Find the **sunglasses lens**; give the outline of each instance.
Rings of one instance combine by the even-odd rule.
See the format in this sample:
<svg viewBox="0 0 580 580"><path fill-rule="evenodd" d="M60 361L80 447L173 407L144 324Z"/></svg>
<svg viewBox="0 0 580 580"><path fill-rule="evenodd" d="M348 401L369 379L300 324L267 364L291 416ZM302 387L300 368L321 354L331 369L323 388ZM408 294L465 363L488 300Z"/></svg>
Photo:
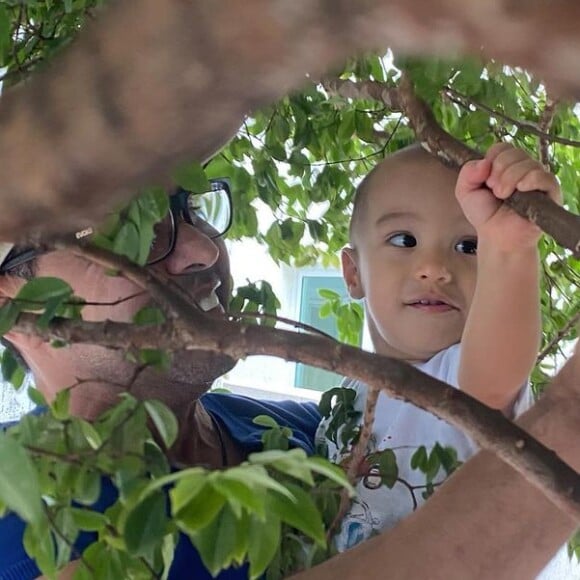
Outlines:
<svg viewBox="0 0 580 580"><path fill-rule="evenodd" d="M231 208L230 199L227 191L218 184L213 184L219 186L212 191L201 194L192 194L188 197L187 206L190 222L196 225L200 220L213 228L218 233L215 235L221 235L228 229L231 218Z"/></svg>

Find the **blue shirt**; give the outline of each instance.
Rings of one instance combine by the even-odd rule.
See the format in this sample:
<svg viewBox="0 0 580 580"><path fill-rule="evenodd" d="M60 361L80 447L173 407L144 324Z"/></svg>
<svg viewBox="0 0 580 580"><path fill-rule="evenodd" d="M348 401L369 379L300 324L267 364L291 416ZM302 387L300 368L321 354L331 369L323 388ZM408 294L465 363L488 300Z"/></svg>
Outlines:
<svg viewBox="0 0 580 580"><path fill-rule="evenodd" d="M207 412L226 429L234 441L248 453L262 449L261 436L266 428L253 423L254 416L269 415L280 425L289 427L293 432L291 443L293 447L302 447L309 455L313 453L314 437L320 418L317 406L313 403L300 404L293 401L261 401L237 395L208 393L201 398ZM0 580L32 580L41 574L35 563L25 552L22 541L25 524L16 514L11 513L0 519ZM178 580L193 578L197 580L209 580L213 578L203 565L199 555L186 535L180 534L169 576L169 580ZM117 490L108 479L103 479L101 497L91 508L102 512L117 499ZM217 578L221 580L247 579L248 575L246 566L239 568L231 568L220 573ZM78 555L91 543L96 540L96 534L82 533L74 544ZM1 428L8 428L12 424L4 424Z"/></svg>

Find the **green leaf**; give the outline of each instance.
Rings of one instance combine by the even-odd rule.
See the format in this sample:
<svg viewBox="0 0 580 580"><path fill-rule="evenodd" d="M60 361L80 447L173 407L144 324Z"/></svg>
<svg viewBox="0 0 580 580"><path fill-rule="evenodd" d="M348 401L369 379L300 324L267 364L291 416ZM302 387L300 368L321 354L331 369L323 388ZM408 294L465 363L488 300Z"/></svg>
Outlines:
<svg viewBox="0 0 580 580"><path fill-rule="evenodd" d="M222 476L226 478L235 479L241 481L246 484L252 486L257 490L265 491L266 490L272 490L288 497L291 501L293 496L283 485L270 476L265 468L261 465L247 465L243 464L237 467L229 469L223 472ZM254 455L261 455L259 454L251 454Z"/></svg>
<svg viewBox="0 0 580 580"><path fill-rule="evenodd" d="M436 476L441 466L440 458L435 450L432 450L428 458L424 471L429 482L433 480Z"/></svg>
<svg viewBox="0 0 580 580"><path fill-rule="evenodd" d="M340 301L341 299L340 295L336 292L332 290L323 288L319 288L318 290L318 294L323 298L327 300L336 301Z"/></svg>
<svg viewBox="0 0 580 580"><path fill-rule="evenodd" d="M15 302L9 301L4 304L0 309L0 335L4 335L13 327L17 320L20 313L20 308Z"/></svg>
<svg viewBox="0 0 580 580"><path fill-rule="evenodd" d="M10 348L6 348L2 354L1 371L4 380L11 383L15 389L20 388L26 375L24 370L14 355Z"/></svg>
<svg viewBox="0 0 580 580"><path fill-rule="evenodd" d="M109 521L105 515L99 512L88 509L72 507L71 512L74 521L77 527L82 530L89 531L98 532L104 529L108 525Z"/></svg>
<svg viewBox="0 0 580 580"><path fill-rule="evenodd" d="M280 545L281 526L279 518L270 516L264 521L252 516L249 521L248 534L249 539L248 550L248 559L250 566L250 578L253 579L259 578L264 572L274 557Z"/></svg>
<svg viewBox="0 0 580 580"><path fill-rule="evenodd" d="M161 310L157 307L145 306L136 313L133 318L133 323L140 326L153 325L160 325L164 324L166 320L165 316Z"/></svg>
<svg viewBox="0 0 580 580"><path fill-rule="evenodd" d="M194 162L182 166L175 170L173 174L173 178L177 185L190 192L201 194L211 190L211 185L207 178L203 168L198 162Z"/></svg>
<svg viewBox="0 0 580 580"><path fill-rule="evenodd" d="M175 554L176 544L176 534L168 534L164 537L162 547L162 558L164 570L160 580L168 580L171 566L173 562Z"/></svg>
<svg viewBox="0 0 580 580"><path fill-rule="evenodd" d="M8 11L4 5L0 5L0 66L3 66L5 62L5 55L6 55L11 42L10 31L11 26L10 15Z"/></svg>
<svg viewBox="0 0 580 580"><path fill-rule="evenodd" d="M38 311L44 309L44 304L55 299L60 299L61 302L71 297L73 293L71 286L63 280L53 277L36 277L27 282L20 290L14 299L21 304L21 308Z"/></svg>
<svg viewBox="0 0 580 580"><path fill-rule="evenodd" d="M248 459L251 463L260 464L266 464L309 485L314 484L311 472L308 463L308 457L303 449L298 448L287 451L272 450L250 455Z"/></svg>
<svg viewBox="0 0 580 580"><path fill-rule="evenodd" d="M173 444L177 438L178 432L178 423L176 417L166 405L156 399L143 402L146 410L154 424L166 447L169 449Z"/></svg>
<svg viewBox="0 0 580 580"><path fill-rule="evenodd" d="M37 389L31 386L29 386L27 393L29 398L35 405L40 407L44 407L49 406L43 394Z"/></svg>
<svg viewBox="0 0 580 580"><path fill-rule="evenodd" d="M214 576L221 570L228 567L232 564L236 550L236 535L240 532L245 534L248 530L238 530L236 518L230 508L226 503L214 520L204 528L197 532L190 535L192 542L197 549L201 557L204 564L211 574Z"/></svg>
<svg viewBox="0 0 580 580"><path fill-rule="evenodd" d="M101 492L101 478L98 472L89 468L82 468L77 477L73 494L75 501L81 504L90 506L98 500Z"/></svg>
<svg viewBox="0 0 580 580"><path fill-rule="evenodd" d="M84 420L77 420L81 431L87 442L88 442L92 449L98 449L102 444L102 439L98 432L91 423Z"/></svg>
<svg viewBox="0 0 580 580"><path fill-rule="evenodd" d="M141 349L139 352L139 362L165 372L171 367L171 354L163 350L155 349Z"/></svg>
<svg viewBox="0 0 580 580"><path fill-rule="evenodd" d="M69 410L69 406L71 393L71 389L64 389L59 391L50 406L51 412L55 419L62 421L68 419L70 415Z"/></svg>
<svg viewBox="0 0 580 580"><path fill-rule="evenodd" d="M349 490L351 494L354 494L354 489L349 483L345 473L339 466L334 464L322 457L313 456L308 458L308 463L311 470L319 474Z"/></svg>
<svg viewBox="0 0 580 580"><path fill-rule="evenodd" d="M210 484L206 481L199 491L192 499L175 514L175 518L178 526L186 533L190 534L203 528L212 522L223 506L227 499Z"/></svg>
<svg viewBox="0 0 580 580"><path fill-rule="evenodd" d="M245 508L250 512L254 513L260 518L265 517L265 496L258 494L253 489L241 481L224 477L219 473L217 477L213 480L213 485L228 501L237 517L241 517L241 507Z"/></svg>
<svg viewBox="0 0 580 580"><path fill-rule="evenodd" d="M57 568L56 561L56 554L53 536L49 531L47 526L40 530L31 525L27 525L24 532L23 539L23 545L27 553L32 557L43 574L50 578L54 577Z"/></svg>
<svg viewBox="0 0 580 580"><path fill-rule="evenodd" d="M138 199L138 203L142 211L148 219L154 223L161 221L167 214L170 206L168 193L163 188L159 187L148 187Z"/></svg>
<svg viewBox="0 0 580 580"><path fill-rule="evenodd" d="M123 535L128 551L134 555L147 555L151 550L159 545L166 534L166 530L168 519L166 513L166 498L162 490L151 494L131 510L128 516L123 529Z"/></svg>
<svg viewBox="0 0 580 580"><path fill-rule="evenodd" d="M426 471L427 456L427 452L425 446L420 446L414 453L411 458L410 464L412 469L418 469L422 471Z"/></svg>
<svg viewBox="0 0 580 580"><path fill-rule="evenodd" d="M320 514L311 496L300 487L291 483L287 483L286 488L293 495L294 501L285 496L275 493L269 494L268 499L269 510L276 515L283 521L302 532L312 539L321 547L326 547L326 541L324 527Z"/></svg>
<svg viewBox="0 0 580 580"><path fill-rule="evenodd" d="M252 422L257 425L266 427L271 428L275 428L279 427L278 423L271 417L267 415L259 415L254 418Z"/></svg>
<svg viewBox="0 0 580 580"><path fill-rule="evenodd" d="M368 462L377 463L381 477L383 485L386 485L390 489L392 489L396 483L398 478L398 468L396 455L392 449L386 449L379 452L375 453L370 457Z"/></svg>
<svg viewBox="0 0 580 580"><path fill-rule="evenodd" d="M48 328L50 321L56 316L58 311L62 307L63 300L60 296L55 298L49 299L46 303L44 311L37 321L37 325L40 329L44 329Z"/></svg>
<svg viewBox="0 0 580 580"><path fill-rule="evenodd" d="M126 222L121 227L115 238L113 245L113 252L126 257L130 260L137 261L140 253L140 237L136 225L132 222Z"/></svg>
<svg viewBox="0 0 580 580"><path fill-rule="evenodd" d="M0 500L10 509L15 512L24 520L33 524L39 524L44 518L40 489L37 472L24 447L7 434L0 433L0 455L2 459L0 463Z"/></svg>

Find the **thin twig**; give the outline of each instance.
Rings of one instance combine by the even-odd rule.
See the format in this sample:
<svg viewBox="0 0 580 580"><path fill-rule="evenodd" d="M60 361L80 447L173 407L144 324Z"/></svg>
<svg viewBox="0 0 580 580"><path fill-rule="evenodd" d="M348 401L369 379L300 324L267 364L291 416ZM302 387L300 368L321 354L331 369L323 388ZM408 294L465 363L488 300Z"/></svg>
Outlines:
<svg viewBox="0 0 580 580"><path fill-rule="evenodd" d="M350 454L346 474L347 478L351 485L355 485L359 476L360 467L364 461L367 451L369 441L371 437L375 418L376 406L381 389L376 387L368 386L362 425L359 437ZM350 508L352 499L347 489L341 489L339 510L329 528L327 532L327 541L331 540L335 532L339 527L344 517Z"/></svg>
<svg viewBox="0 0 580 580"><path fill-rule="evenodd" d="M319 335L331 340L336 340L334 337L310 325L287 318L266 313L233 312L228 312L227 315L233 320L245 318L250 318L270 320L288 325L298 329L304 330L315 335Z"/></svg>
<svg viewBox="0 0 580 580"><path fill-rule="evenodd" d="M513 118L482 103L475 101L459 92L451 87L447 86L442 90L451 101L468 110L472 106L487 113L494 118L500 119L528 133L548 141L574 147L580 147L580 141L565 138L550 134L535 123L528 121L523 121Z"/></svg>
<svg viewBox="0 0 580 580"><path fill-rule="evenodd" d="M540 364L544 359L553 349L572 329L580 320L580 309L576 314L571 317L566 323L549 342L539 354L536 360L536 365Z"/></svg>
<svg viewBox="0 0 580 580"><path fill-rule="evenodd" d="M558 102L557 100L553 100L546 94L546 102L543 110L540 116L539 123L539 129L548 135L554 118ZM550 171L551 169L549 149L550 138L538 137L538 152L540 161L546 170Z"/></svg>

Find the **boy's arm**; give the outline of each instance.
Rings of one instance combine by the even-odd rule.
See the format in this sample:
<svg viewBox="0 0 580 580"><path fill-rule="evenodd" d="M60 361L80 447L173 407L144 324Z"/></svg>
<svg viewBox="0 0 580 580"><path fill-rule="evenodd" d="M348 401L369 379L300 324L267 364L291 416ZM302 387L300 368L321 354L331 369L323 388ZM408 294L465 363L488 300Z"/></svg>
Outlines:
<svg viewBox="0 0 580 580"><path fill-rule="evenodd" d="M537 242L541 232L535 225L519 216L502 202L515 191L542 190L559 202L559 187L556 179L522 151L505 144L498 144L490 149L484 160L467 163L460 173L457 184L456 195L467 217L478 231L478 270L476 288L462 339L461 359L459 369L459 384L462 389L492 407L508 411L533 367L538 350L541 330L539 288L539 261Z"/></svg>

